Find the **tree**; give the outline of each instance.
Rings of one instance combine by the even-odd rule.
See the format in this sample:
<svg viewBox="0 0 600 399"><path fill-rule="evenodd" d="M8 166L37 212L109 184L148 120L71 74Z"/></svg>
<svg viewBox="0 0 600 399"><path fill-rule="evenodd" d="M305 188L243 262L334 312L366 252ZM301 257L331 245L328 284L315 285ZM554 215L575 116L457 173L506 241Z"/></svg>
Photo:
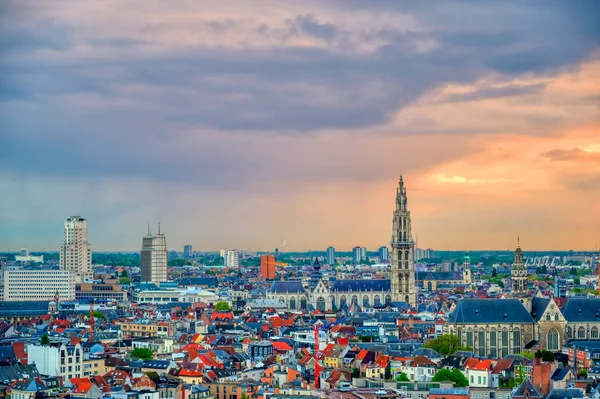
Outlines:
<svg viewBox="0 0 600 399"><path fill-rule="evenodd" d="M410 382L410 380L407 375L406 373L402 372L401 374L396 377L396 381L401 382Z"/></svg>
<svg viewBox="0 0 600 399"><path fill-rule="evenodd" d="M581 284L580 278L577 276L573 278L574 284L574 285L578 285L577 286Z"/></svg>
<svg viewBox="0 0 600 399"><path fill-rule="evenodd" d="M569 273L572 275L576 276L578 273L577 274L577 269L574 267L571 268Z"/></svg>
<svg viewBox="0 0 600 399"><path fill-rule="evenodd" d="M43 334L40 340L40 344L43 346L47 346L50 345L50 340L48 334Z"/></svg>
<svg viewBox="0 0 600 399"><path fill-rule="evenodd" d="M131 284L133 281L134 280L128 277L122 277L119 279L119 283L122 285L124 285Z"/></svg>
<svg viewBox="0 0 600 399"><path fill-rule="evenodd" d="M94 318L97 319L105 319L104 313L103 315L99 310L95 310L93 313Z"/></svg>
<svg viewBox="0 0 600 399"><path fill-rule="evenodd" d="M494 277L497 277L497 269L494 267L492 270L492 275L490 276Z"/></svg>
<svg viewBox="0 0 600 399"><path fill-rule="evenodd" d="M451 373L451 381L453 381L456 387L465 387L469 385L467 378L464 375L459 369L454 369Z"/></svg>
<svg viewBox="0 0 600 399"><path fill-rule="evenodd" d="M588 373L587 370L582 368L582 369L579 370L578 375L585 379L589 378L588 377Z"/></svg>
<svg viewBox="0 0 600 399"><path fill-rule="evenodd" d="M126 278L128 277L128 273L126 269L123 269L120 276L122 278Z"/></svg>
<svg viewBox="0 0 600 399"><path fill-rule="evenodd" d="M544 361L552 362L555 358L554 353L548 350L544 350L538 349L535 354L535 358L540 358Z"/></svg>
<svg viewBox="0 0 600 399"><path fill-rule="evenodd" d="M222 312L227 312L231 310L231 308L229 304L227 302L223 301L220 301L216 303L215 308L214 306L215 311Z"/></svg>
<svg viewBox="0 0 600 399"><path fill-rule="evenodd" d="M351 374L353 378L359 378L360 376L360 369L356 368L353 368L352 370L352 374Z"/></svg>
<svg viewBox="0 0 600 399"><path fill-rule="evenodd" d="M131 353L131 357L134 359L138 359L146 361L148 360L152 360L153 358L153 353L151 349L147 348L135 348Z"/></svg>
<svg viewBox="0 0 600 399"><path fill-rule="evenodd" d="M432 349L444 356L449 356L462 349L459 339L457 336L450 334L444 334L438 338L424 344L423 347Z"/></svg>

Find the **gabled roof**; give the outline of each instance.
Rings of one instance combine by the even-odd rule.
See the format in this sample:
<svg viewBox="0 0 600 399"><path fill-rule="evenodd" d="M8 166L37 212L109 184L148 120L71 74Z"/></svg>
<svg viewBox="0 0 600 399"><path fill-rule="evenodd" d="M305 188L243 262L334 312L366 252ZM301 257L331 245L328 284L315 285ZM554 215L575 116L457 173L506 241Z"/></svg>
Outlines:
<svg viewBox="0 0 600 399"><path fill-rule="evenodd" d="M306 291L300 281L277 281L272 284L271 289L270 288L271 293L305 293Z"/></svg>
<svg viewBox="0 0 600 399"><path fill-rule="evenodd" d="M556 389L552 389L546 398L547 399L562 399L581 398L585 397L583 390L577 388Z"/></svg>
<svg viewBox="0 0 600 399"><path fill-rule="evenodd" d="M351 291L389 291L391 285L389 280L336 280L331 287L330 291L340 291L344 292ZM346 302L350 302L350 298L348 298ZM382 297L381 301L385 300ZM360 304L362 302L359 300Z"/></svg>
<svg viewBox="0 0 600 399"><path fill-rule="evenodd" d="M516 299L505 299L501 300L493 299L464 299L459 301L457 306L448 319L448 323L465 324L492 324L515 323L533 323L534 321L532 317L520 301Z"/></svg>
<svg viewBox="0 0 600 399"><path fill-rule="evenodd" d="M537 296L533 298L532 303L532 311L531 313L533 318L537 321L539 321L546 310L550 302L550 299Z"/></svg>
<svg viewBox="0 0 600 399"><path fill-rule="evenodd" d="M568 322L600 322L600 298L569 298L562 310L562 314Z"/></svg>
<svg viewBox="0 0 600 399"><path fill-rule="evenodd" d="M517 397L518 398L544 398L544 396L532 383L529 378L526 378L512 395L513 398Z"/></svg>

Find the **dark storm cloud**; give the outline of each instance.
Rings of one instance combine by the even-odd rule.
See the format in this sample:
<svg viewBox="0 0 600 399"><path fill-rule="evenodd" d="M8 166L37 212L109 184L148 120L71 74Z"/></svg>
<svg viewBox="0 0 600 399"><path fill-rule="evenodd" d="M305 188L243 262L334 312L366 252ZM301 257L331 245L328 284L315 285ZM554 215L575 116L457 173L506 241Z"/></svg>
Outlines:
<svg viewBox="0 0 600 399"><path fill-rule="evenodd" d="M0 166L7 171L30 174L132 176L163 180L177 178L202 184L224 186L242 181L250 175L267 173L272 168L259 156L268 153L252 146L269 146L269 138L254 144L251 139L215 140L179 147L178 140L203 137L202 130L235 132L250 136L259 132L278 134L310 134L325 129L355 130L386 124L395 113L420 98L426 91L449 83L471 83L493 71L511 77L527 74L552 74L562 68L577 66L599 43L591 20L578 21L542 4L521 3L488 9L478 3L456 3L456 10L444 4L443 11L420 7L400 8L425 25L421 31L408 31L402 27L368 28L343 26L341 22L327 22L315 12L280 21L286 29L275 29L265 23L257 23L255 31L280 41L281 45L258 46L194 45L165 46L144 37L125 37L102 31L80 43L74 43L76 35L69 22L45 20L24 29L18 24L2 31L0 64L5 74L0 81L2 144ZM531 93L543 87L532 85L482 89L450 100L459 101ZM225 35L240 28L233 19L202 22L212 33ZM325 46L302 47L293 43L289 34L316 39ZM76 53L73 44L92 45L98 53ZM373 50L358 50L362 41L382 44ZM476 7L474 18L464 18L465 7ZM44 54L45 49L61 52L59 56ZM161 23L162 32L177 26ZM15 154L28 154L28 162ZM420 48L429 41L433 48Z"/></svg>
<svg viewBox="0 0 600 399"><path fill-rule="evenodd" d="M545 88L547 84L531 84L527 85L514 84L501 87L485 87L477 89L472 92L448 95L443 100L443 102L460 102L487 99L499 98L523 95L537 93Z"/></svg>

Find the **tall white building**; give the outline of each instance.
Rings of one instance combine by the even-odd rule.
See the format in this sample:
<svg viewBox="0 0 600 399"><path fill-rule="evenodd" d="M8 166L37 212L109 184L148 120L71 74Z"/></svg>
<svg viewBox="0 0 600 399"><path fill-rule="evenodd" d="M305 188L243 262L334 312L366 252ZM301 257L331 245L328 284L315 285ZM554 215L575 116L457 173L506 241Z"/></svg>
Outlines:
<svg viewBox="0 0 600 399"><path fill-rule="evenodd" d="M28 270L22 269L8 270L3 271L3 300L8 301L53 301L57 293L61 300L75 300L75 274L67 270Z"/></svg>
<svg viewBox="0 0 600 399"><path fill-rule="evenodd" d="M231 250L227 252L226 261L226 266L232 268L238 268L239 266L239 255L237 251L235 250Z"/></svg>
<svg viewBox="0 0 600 399"><path fill-rule="evenodd" d="M35 364L40 374L51 376L62 377L64 381L73 378L79 378L83 377L83 351L80 344L72 345L61 344L60 346L54 345L46 346L29 344L27 347L28 364Z"/></svg>
<svg viewBox="0 0 600 399"><path fill-rule="evenodd" d="M160 234L160 227L157 235L153 236L149 230L147 235L143 237L141 253L141 281L146 282L152 282L158 285L161 282L167 281L167 272L168 254L165 234Z"/></svg>
<svg viewBox="0 0 600 399"><path fill-rule="evenodd" d="M87 220L80 216L75 215L67 218L64 224L64 242L60 250L60 265L61 269L73 272L78 283L93 279L92 260L92 254L91 245L88 241L88 235Z"/></svg>

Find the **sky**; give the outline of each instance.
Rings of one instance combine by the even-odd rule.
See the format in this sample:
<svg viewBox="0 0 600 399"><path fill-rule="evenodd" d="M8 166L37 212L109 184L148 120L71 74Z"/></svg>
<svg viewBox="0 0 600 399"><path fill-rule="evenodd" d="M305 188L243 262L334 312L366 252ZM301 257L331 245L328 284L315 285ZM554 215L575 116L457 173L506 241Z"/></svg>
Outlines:
<svg viewBox="0 0 600 399"><path fill-rule="evenodd" d="M0 9L0 250L57 250L63 238L63 221L73 213L88 218L90 243L98 251L139 250L148 222L161 225L171 249L191 243L196 250L231 248L254 250L317 250L332 245L343 251L358 245L374 249L390 242L396 187L401 173L407 186L414 236L420 247L439 249L514 249L518 234L524 250L593 250L600 244L600 2L593 0L551 1L301 1L143 1L3 0Z"/></svg>

